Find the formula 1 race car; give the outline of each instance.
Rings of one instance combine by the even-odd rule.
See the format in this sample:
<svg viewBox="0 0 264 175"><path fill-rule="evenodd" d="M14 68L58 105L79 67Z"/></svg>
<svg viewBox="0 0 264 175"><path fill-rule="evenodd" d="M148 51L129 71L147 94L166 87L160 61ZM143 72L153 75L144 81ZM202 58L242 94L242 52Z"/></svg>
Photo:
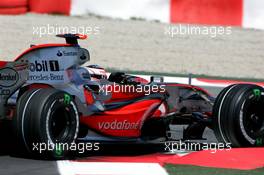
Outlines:
<svg viewBox="0 0 264 175"><path fill-rule="evenodd" d="M56 35L66 39L66 44L54 44L34 45L20 55L12 62L0 61L0 121L10 121L12 124L16 146L33 155L41 154L34 148L39 144L46 144L51 145L53 149L47 149L40 156L44 157L61 158L67 156L68 151L54 146L58 143L69 144L75 143L76 139L84 138L88 140L129 141L136 141L168 140L172 139L170 125L188 124L188 127L183 130L183 140L189 140L202 139L205 127L213 128L219 141L225 143L229 143L236 147L253 146L260 142L263 135L264 107L263 88L255 85L245 84L233 85L224 89L216 99L204 90L196 86L173 83L164 83L162 77L151 76L150 80L120 72L107 73L104 69L96 65L83 65L91 59L88 50L79 46L78 39L86 39L87 35L73 34Z"/></svg>

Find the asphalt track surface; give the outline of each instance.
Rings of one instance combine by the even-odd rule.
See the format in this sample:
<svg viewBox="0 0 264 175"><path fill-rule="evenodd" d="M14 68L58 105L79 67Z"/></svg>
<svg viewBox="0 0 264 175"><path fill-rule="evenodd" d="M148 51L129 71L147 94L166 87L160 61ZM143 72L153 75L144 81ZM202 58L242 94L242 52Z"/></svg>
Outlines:
<svg viewBox="0 0 264 175"><path fill-rule="evenodd" d="M12 145L9 144L11 139L8 134L9 132L8 127L3 129L3 131L0 131L0 140L1 138L0 147L0 175L56 175L60 174L58 170L56 161L44 160L36 160L29 158L20 156L16 154L16 150L13 149ZM79 155L77 159L81 159L89 157L98 155L102 156L106 155L111 156L117 156L142 155L160 152L163 152L164 147L161 145L145 144L147 145L134 145L128 144L126 145L120 144L116 145L106 145L106 149L103 151L95 153L90 152ZM204 135L210 143L216 141L213 134L211 130L207 129ZM203 87L210 92L215 95L221 90L221 88L211 87Z"/></svg>

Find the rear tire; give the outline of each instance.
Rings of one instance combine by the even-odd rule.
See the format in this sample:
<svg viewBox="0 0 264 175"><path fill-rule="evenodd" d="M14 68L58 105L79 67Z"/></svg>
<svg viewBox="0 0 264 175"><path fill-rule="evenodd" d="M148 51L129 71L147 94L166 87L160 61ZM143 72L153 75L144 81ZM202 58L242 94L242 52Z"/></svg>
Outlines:
<svg viewBox="0 0 264 175"><path fill-rule="evenodd" d="M214 132L219 142L231 144L232 147L248 147L258 145L264 145L263 139L264 133L264 98L263 94L264 90L262 87L256 85L248 84L239 84L235 85L232 85L226 88L220 93L216 99L213 110L213 122Z"/></svg>
<svg viewBox="0 0 264 175"><path fill-rule="evenodd" d="M68 156L71 150L68 149L77 137L78 132L79 128L79 120L78 111L76 106L71 96L64 92L50 88L46 89L38 89L30 90L24 93L19 99L17 105L17 112L15 117L13 121L14 130L20 146L28 153L34 156L45 158L59 159L64 158ZM40 151L41 145L44 149ZM62 147L63 144L66 147Z"/></svg>

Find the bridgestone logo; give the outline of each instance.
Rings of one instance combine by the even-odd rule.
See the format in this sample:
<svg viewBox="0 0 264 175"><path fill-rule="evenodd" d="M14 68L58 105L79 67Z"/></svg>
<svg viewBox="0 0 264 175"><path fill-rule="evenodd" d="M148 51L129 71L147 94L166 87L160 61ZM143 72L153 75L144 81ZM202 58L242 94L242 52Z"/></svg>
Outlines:
<svg viewBox="0 0 264 175"><path fill-rule="evenodd" d="M99 129L103 129L108 130L106 129L117 130L135 130L139 129L139 123L137 122L129 122L126 120L122 121L118 121L116 120L112 122L102 122L98 123Z"/></svg>

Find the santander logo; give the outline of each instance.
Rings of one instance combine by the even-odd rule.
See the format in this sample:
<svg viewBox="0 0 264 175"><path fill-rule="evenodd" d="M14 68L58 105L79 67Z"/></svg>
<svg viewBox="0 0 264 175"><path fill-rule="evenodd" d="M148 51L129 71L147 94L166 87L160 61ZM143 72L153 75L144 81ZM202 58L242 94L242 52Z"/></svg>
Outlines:
<svg viewBox="0 0 264 175"><path fill-rule="evenodd" d="M122 121L120 121L114 120L116 121L108 122L100 122L98 123L99 129L103 129L108 130L106 129L117 130L135 130L139 129L139 122L130 122L126 120Z"/></svg>

